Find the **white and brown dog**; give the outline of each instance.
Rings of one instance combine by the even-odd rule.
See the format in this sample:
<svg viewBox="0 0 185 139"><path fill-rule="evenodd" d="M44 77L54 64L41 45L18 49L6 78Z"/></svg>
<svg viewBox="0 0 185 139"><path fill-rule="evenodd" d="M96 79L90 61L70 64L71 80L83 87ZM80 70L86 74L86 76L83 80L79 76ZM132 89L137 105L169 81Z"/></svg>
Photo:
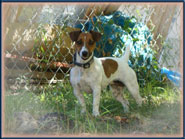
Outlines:
<svg viewBox="0 0 185 139"><path fill-rule="evenodd" d="M74 56L73 61L75 66L71 69L70 74L70 81L73 88L74 95L76 96L82 108L81 112L83 113L86 111L86 107L82 91L89 93L93 92L93 115L98 117L99 113L99 107L101 90L109 85L112 91L113 95L123 106L125 112L129 112L128 101L124 99L122 95L124 86L126 86L129 91L135 99L140 106L142 103L142 99L139 93L139 88L136 75L133 69L129 67L128 63L130 52L130 46L127 46L125 54L120 58L107 57L99 58L94 57L93 52L96 46L96 42L100 40L101 34L97 32L91 31L89 33L85 33L80 31L74 31L69 33L71 40L76 43L74 44L76 52Z"/></svg>

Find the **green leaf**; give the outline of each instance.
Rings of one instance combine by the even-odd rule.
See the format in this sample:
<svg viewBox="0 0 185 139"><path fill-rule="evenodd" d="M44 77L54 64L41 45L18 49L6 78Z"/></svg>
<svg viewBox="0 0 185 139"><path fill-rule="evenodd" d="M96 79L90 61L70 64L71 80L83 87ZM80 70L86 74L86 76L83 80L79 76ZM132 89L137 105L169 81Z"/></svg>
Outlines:
<svg viewBox="0 0 185 139"><path fill-rule="evenodd" d="M114 24L114 22L111 18L108 22L109 25L110 23L110 25Z"/></svg>
<svg viewBox="0 0 185 139"><path fill-rule="evenodd" d="M137 12L138 16L141 16L140 12L137 8L136 10L136 14Z"/></svg>
<svg viewBox="0 0 185 139"><path fill-rule="evenodd" d="M44 49L41 45L40 48L40 49L42 53L44 53Z"/></svg>

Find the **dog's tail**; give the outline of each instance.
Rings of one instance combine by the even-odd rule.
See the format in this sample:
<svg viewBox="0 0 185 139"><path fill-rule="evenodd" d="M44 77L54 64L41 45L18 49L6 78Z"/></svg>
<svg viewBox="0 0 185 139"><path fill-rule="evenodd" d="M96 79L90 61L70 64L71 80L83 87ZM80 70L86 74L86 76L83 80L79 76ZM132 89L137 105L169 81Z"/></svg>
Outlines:
<svg viewBox="0 0 185 139"><path fill-rule="evenodd" d="M132 43L131 43L127 45L126 48L124 55L121 57L126 61L130 60L129 59L130 53L130 48L132 45Z"/></svg>

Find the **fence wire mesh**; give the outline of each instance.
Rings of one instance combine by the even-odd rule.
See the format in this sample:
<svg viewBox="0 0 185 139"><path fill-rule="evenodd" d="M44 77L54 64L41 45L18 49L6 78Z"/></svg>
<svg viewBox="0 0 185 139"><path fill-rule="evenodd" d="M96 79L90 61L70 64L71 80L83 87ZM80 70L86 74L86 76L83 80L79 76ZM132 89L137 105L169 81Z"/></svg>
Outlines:
<svg viewBox="0 0 185 139"><path fill-rule="evenodd" d="M6 85L13 88L18 84L27 87L33 87L37 88L44 84L51 84L61 80L68 79L70 69L70 65L74 52L73 44L69 37L69 32L75 30L76 25L80 25L82 30L86 28L85 24L91 21L93 17L106 16L111 14L116 11L120 11L130 17L134 16L140 23L146 24L153 36L152 41L154 49L158 52L156 56L161 67L164 66L176 71L180 71L180 52L181 38L180 33L182 25L181 24L181 17L180 13L183 9L177 5L161 5L147 4L143 5L127 4L105 4L85 5L79 4L37 5L27 5L8 5L4 6L4 19L5 23L4 28L4 33L5 37L4 44L5 75L5 81ZM105 54L101 51L105 48L97 49L102 52L102 56L110 56L109 52ZM96 28L94 25L92 29Z"/></svg>

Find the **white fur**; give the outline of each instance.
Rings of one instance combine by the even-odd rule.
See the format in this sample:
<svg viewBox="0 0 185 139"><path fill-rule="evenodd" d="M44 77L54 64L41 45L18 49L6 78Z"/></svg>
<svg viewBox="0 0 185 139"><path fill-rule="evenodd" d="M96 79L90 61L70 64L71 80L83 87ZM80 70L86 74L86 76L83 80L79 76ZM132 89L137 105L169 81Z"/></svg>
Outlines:
<svg viewBox="0 0 185 139"><path fill-rule="evenodd" d="M86 46L83 46L80 52L80 57L82 57L82 53L85 51L88 52L88 48L87 50Z"/></svg>
<svg viewBox="0 0 185 139"><path fill-rule="evenodd" d="M74 95L76 96L82 108L82 113L86 112L86 108L84 98L82 92L93 93L93 115L98 117L99 113L99 106L101 90L110 85L111 89L113 93L113 96L123 105L125 112L126 112L130 111L128 106L129 104L127 100L124 100L122 95L123 89L122 87L116 87L113 85L110 84L112 84L114 80L118 80L122 82L124 84L135 99L138 104L141 105L142 103L142 99L139 93L139 87L137 82L137 78L135 73L134 70L129 67L128 62L130 50L130 46L127 46L126 51L126 53L120 58L106 57L102 58L98 58L94 57L94 61L91 65L90 68L85 69L81 67L75 66L71 69L70 74L70 81L73 88ZM103 60L104 59L111 59L115 60L118 64L118 67L116 72L112 74L108 79L106 75L105 75L101 60ZM77 53L77 59L76 57L77 62L81 63L85 63L89 60L84 61Z"/></svg>

